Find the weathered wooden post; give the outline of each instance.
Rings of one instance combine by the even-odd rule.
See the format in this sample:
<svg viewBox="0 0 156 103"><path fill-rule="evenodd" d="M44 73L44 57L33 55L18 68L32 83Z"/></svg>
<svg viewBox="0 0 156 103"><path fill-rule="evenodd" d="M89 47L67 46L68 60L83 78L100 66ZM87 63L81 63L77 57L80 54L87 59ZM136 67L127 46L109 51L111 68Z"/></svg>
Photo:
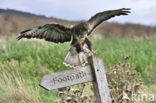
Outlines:
<svg viewBox="0 0 156 103"><path fill-rule="evenodd" d="M107 81L106 74L102 60L103 59L100 59L94 56L90 56L88 59L88 62L91 67L92 71L93 71L93 75L95 79L93 82L94 90L94 92L96 96L96 103L112 103L112 101L110 95Z"/></svg>
<svg viewBox="0 0 156 103"><path fill-rule="evenodd" d="M112 102L109 91L106 75L104 67L102 60L94 56L90 56L88 59L88 63L89 65L78 69L74 69L68 70L61 72L59 72L51 74L45 75L39 85L48 90L51 90L65 87L78 84L87 82L91 82L91 81L93 82L95 97L96 95L96 103L112 103Z"/></svg>

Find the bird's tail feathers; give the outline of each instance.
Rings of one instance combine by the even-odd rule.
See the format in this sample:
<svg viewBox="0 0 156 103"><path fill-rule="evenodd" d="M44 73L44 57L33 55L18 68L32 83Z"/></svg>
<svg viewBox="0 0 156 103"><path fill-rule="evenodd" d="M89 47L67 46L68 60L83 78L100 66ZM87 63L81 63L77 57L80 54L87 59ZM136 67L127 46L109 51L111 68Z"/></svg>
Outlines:
<svg viewBox="0 0 156 103"><path fill-rule="evenodd" d="M85 65L87 62L87 57L85 53L86 52L82 52L78 53L76 52L76 48L72 46L69 51L67 55L64 60L63 64L65 64L67 66L75 68L78 67L85 66Z"/></svg>

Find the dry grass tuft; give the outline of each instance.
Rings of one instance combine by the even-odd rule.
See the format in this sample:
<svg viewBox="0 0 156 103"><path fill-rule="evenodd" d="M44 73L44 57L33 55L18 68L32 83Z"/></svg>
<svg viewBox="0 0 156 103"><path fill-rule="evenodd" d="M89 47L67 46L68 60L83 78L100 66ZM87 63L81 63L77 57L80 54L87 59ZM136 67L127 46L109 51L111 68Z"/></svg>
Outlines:
<svg viewBox="0 0 156 103"><path fill-rule="evenodd" d="M0 75L0 90L2 89L4 91L0 91L1 94L4 92L3 96L4 94L5 96L0 97L0 102L5 103L39 103L39 101L36 95L35 91L34 91L32 86L28 86L26 83L27 81L23 79L24 78L20 75L21 73L19 71L18 64L19 66L18 62L14 61L13 61L9 63L8 62L8 66L13 67L9 69L15 68L13 69L15 70L10 70L10 72L8 72L6 66L1 64L0 65L0 70L2 73ZM4 97L6 98L3 98Z"/></svg>
<svg viewBox="0 0 156 103"><path fill-rule="evenodd" d="M133 103L134 102L130 100L130 99L133 93L134 94L138 94L142 91L141 87L142 87L141 79L141 75L137 72L133 70L133 71L130 70L131 66L129 62L128 63L130 56L124 58L124 62L122 63L116 63L115 66L110 69L111 71L107 73L107 77L108 81L111 94L111 95L113 102L114 103L124 103L125 101ZM125 97L128 96L128 98Z"/></svg>

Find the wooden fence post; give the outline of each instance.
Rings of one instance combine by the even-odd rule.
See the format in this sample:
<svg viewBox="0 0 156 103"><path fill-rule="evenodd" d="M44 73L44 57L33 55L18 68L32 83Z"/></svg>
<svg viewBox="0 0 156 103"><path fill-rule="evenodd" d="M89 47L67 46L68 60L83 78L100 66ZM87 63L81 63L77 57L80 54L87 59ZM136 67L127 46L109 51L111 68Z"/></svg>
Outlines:
<svg viewBox="0 0 156 103"><path fill-rule="evenodd" d="M94 56L90 56L88 59L88 62L91 67L93 74L93 75L95 79L95 81L93 81L93 85L94 91L96 98L96 103L112 103L112 100L111 99L109 90L107 81L106 74L102 60L103 59L100 59Z"/></svg>

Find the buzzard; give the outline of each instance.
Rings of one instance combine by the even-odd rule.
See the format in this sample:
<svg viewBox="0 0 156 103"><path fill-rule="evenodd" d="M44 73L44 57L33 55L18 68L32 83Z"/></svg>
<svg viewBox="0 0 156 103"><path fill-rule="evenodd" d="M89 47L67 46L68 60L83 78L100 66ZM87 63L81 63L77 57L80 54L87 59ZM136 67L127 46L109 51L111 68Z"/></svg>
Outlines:
<svg viewBox="0 0 156 103"><path fill-rule="evenodd" d="M128 15L129 12L130 14L130 9L128 8L123 8L121 9L105 11L98 13L89 19L88 21L82 22L74 26L69 28L59 24L47 24L23 31L20 36L17 37L17 40L24 38L30 39L31 38L43 39L50 42L58 43L62 43L71 41L71 46L67 55L65 58L63 63L69 66L73 67L84 66L87 61L87 57L95 54L95 50L93 47L92 43L88 38L88 37L96 27L104 21L116 16L124 15Z"/></svg>

